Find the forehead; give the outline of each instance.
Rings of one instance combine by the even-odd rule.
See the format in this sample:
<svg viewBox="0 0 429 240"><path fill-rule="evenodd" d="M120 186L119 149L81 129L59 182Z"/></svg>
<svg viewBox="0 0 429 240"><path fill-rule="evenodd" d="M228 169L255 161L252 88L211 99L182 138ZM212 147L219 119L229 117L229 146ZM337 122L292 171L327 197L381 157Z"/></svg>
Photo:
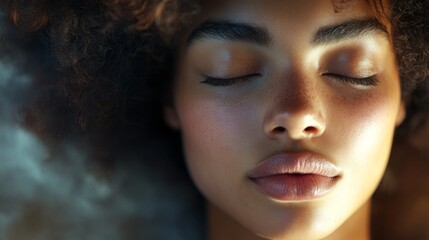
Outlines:
<svg viewBox="0 0 429 240"><path fill-rule="evenodd" d="M389 0L316 0L318 1L310 0L215 0L200 0L198 1L203 7L205 11L222 7L229 5L234 5L238 4L243 6L247 4L255 4L260 3L268 5L274 5L278 6L283 3L295 8L304 8L314 6L314 4L318 2L322 2L329 3L334 11L338 12L351 6L358 4L367 4L373 7L377 6L381 7L385 7L389 5Z"/></svg>
<svg viewBox="0 0 429 240"><path fill-rule="evenodd" d="M214 1L204 0L202 3L201 14L187 35L187 39L194 37L193 33L208 22L219 22L225 21L235 23L243 23L261 27L267 30L274 39L282 39L290 42L314 39L314 35L324 28L336 26L340 24L353 21L353 20L374 19L380 23L378 30L385 30L388 36L389 30L389 23L380 18L370 0L320 0L316 1L310 0L226 0ZM348 28L329 28L335 31ZM226 27L216 33L225 33ZM375 25L370 25L367 30ZM204 30L212 31L213 28Z"/></svg>
<svg viewBox="0 0 429 240"><path fill-rule="evenodd" d="M260 22L269 21L272 23L271 18L288 17L289 22L281 22L284 24L290 23L305 22L306 20L317 19L321 20L325 15L336 14L337 16L346 15L352 13L359 13L362 15L374 15L375 11L371 0L290 0L219 0L215 1L211 0L203 0L200 18L219 17L226 17L235 20L251 20Z"/></svg>

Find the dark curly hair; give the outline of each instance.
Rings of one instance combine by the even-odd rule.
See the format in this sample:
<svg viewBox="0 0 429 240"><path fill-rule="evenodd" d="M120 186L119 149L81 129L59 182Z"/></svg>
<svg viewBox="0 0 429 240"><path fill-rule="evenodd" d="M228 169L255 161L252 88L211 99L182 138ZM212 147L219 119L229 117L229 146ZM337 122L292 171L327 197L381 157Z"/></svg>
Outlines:
<svg viewBox="0 0 429 240"><path fill-rule="evenodd" d="M32 31L44 36L45 43L51 50L55 60L52 65L61 75L39 84L52 89L49 96L44 96L33 106L29 107L27 113L27 125L49 141L67 137L84 136L88 143L99 146L105 153L100 154L114 160L114 152L133 143L142 143L146 139L159 136L168 131L163 125L161 107L163 96L159 94L165 88L166 82L162 80L170 78L172 63L172 48L167 39L178 32L180 25L185 23L187 17L195 11L191 5L174 1L119 1L115 0L97 1L54 1L46 0L24 1L1 1L2 7L14 23L26 31Z"/></svg>

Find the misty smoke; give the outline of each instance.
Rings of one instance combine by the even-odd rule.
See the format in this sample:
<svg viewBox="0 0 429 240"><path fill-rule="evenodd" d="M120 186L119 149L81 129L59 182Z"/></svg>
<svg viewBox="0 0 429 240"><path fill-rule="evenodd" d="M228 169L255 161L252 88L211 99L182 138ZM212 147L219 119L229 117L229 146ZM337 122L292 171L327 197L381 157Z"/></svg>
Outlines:
<svg viewBox="0 0 429 240"><path fill-rule="evenodd" d="M168 166L168 154L155 155L149 160L143 158L151 156L142 154L130 154L123 159L127 164L119 164L109 179L98 176L91 166L88 154L75 144L65 141L59 144L59 149L54 152L39 139L22 125L21 109L33 101L32 76L22 71L26 67L16 63L25 56L15 55L0 57L0 204L0 239L9 240L31 239L36 240L62 239L67 240L86 239L90 240L141 239L197 239L203 234L196 207L200 198L186 180L165 178L171 172L173 176L175 169L163 168L161 172L158 166ZM150 145L141 147L151 149ZM0 29L0 35L4 34Z"/></svg>

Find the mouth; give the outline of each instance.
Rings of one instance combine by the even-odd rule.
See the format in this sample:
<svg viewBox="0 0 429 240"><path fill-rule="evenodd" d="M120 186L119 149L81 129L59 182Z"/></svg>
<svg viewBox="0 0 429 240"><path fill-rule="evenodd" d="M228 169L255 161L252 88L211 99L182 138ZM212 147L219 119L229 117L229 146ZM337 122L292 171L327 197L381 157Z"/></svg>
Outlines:
<svg viewBox="0 0 429 240"><path fill-rule="evenodd" d="M283 201L301 201L317 199L330 192L338 181L341 172L338 167L321 156L310 152L301 152L299 153L287 153L273 156L265 160L248 173L247 177L260 192L276 200Z"/></svg>

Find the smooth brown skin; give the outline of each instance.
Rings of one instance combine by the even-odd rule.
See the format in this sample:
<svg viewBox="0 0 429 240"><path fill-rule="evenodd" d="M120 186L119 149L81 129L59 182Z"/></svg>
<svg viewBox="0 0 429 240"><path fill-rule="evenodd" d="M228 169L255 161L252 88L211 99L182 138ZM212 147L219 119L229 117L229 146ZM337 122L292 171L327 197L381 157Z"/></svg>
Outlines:
<svg viewBox="0 0 429 240"><path fill-rule="evenodd" d="M368 239L370 199L384 172L389 156L395 127L400 124L405 115L400 93L400 83L395 59L389 39L382 35L370 32L364 35L321 46L314 46L311 42L316 31L324 26L337 25L351 19L362 19L376 15L370 7L360 2L351 3L336 14L330 0L304 1L235 0L204 7L199 24L206 19L213 18L264 26L272 36L273 43L266 47L246 42L208 39L195 42L189 46L184 47L174 88L174 106L166 107L166 121L173 127L181 130L185 155L189 171L196 185L208 200L209 238L213 240L265 238L272 239ZM341 169L340 179L331 192L317 199L304 201L276 201L256 189L247 178L247 173L263 160L278 153L308 151L322 155ZM212 86L200 82L205 80L204 75L222 78L242 76L250 73L257 73L262 75L228 86ZM344 82L327 77L324 73L332 73L360 78L375 75L379 81L377 86L365 86ZM277 132L278 127L283 127L287 131Z"/></svg>

